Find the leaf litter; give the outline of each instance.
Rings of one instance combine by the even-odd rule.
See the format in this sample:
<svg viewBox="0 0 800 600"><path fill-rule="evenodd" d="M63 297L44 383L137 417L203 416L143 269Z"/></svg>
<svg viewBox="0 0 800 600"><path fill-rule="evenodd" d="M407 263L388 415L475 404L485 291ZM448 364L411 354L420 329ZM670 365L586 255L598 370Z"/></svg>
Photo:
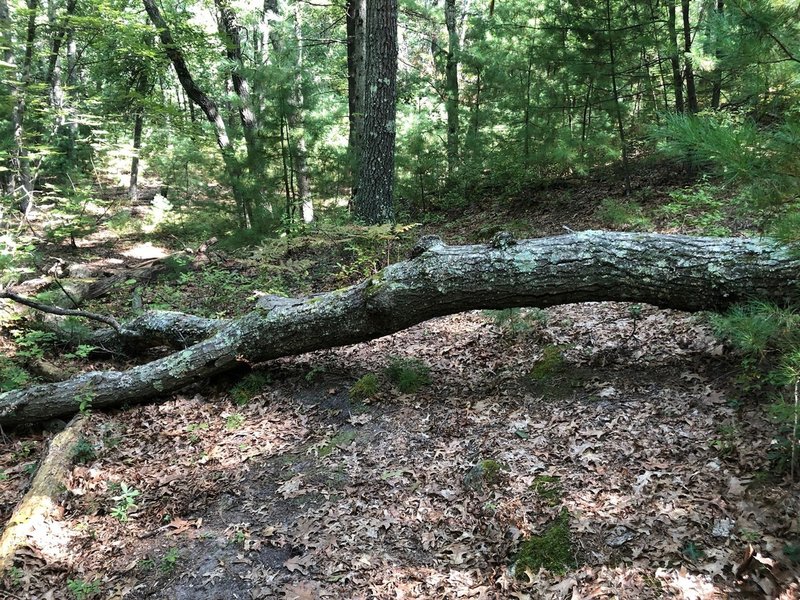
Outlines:
<svg viewBox="0 0 800 600"><path fill-rule="evenodd" d="M58 554L35 545L18 558L16 572L1 582L9 598L72 598L66 580L100 581L99 598L159 598L660 598L797 597L800 584L796 559L788 550L800 540L798 487L767 478L773 427L756 407L736 407L730 403L735 364L699 317L616 303L556 306L527 331L511 332L480 311L441 318L368 343L262 364L273 381L242 406L210 387L154 405L92 416L94 460L73 467L61 498L70 544ZM562 514L567 514L573 563L562 572L512 570L523 542L542 535ZM5 519L27 483L26 461L34 462L44 446L42 435L17 438L2 449L0 492ZM391 357L415 359L430 367L430 383L412 394L401 394L383 375ZM379 392L364 402L349 398L349 387L367 372L379 375ZM551 347L561 358L544 379L529 376ZM118 518L121 488L139 492L125 520Z"/></svg>

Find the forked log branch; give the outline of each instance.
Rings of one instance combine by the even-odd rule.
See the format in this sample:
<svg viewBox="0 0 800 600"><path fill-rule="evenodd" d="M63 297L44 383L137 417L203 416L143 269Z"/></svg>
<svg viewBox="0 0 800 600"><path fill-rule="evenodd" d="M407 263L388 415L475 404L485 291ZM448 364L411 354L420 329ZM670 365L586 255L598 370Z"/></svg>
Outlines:
<svg viewBox="0 0 800 600"><path fill-rule="evenodd" d="M168 356L126 371L89 372L64 382L42 385L0 394L0 425L32 422L75 412L81 399L96 408L119 406L172 392L198 379L234 368L239 363L251 363L370 340L436 317L474 309L500 309L512 307L547 307L567 303L605 301L629 301L688 311L719 310L748 299L761 299L783 304L800 304L800 257L787 248L763 239L715 238L589 231L556 237L519 241L498 234L490 245L448 246L432 236L422 239L410 260L392 265L355 286L308 298L262 302L253 310L236 319L209 326L212 336Z"/></svg>

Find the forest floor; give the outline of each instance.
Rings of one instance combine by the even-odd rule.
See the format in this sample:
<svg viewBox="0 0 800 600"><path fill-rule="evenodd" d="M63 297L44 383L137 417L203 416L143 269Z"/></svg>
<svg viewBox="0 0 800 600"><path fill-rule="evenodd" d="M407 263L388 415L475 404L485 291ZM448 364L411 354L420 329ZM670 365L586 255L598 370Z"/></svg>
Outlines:
<svg viewBox="0 0 800 600"><path fill-rule="evenodd" d="M254 365L252 372L207 380L157 403L91 414L87 437L91 450L70 472L61 499L64 516L39 526L44 542L25 550L0 582L0 598L60 599L459 598L800 598L800 493L774 462L776 428L763 403L738 386L739 359L713 335L708 317L621 303L594 303L528 311L474 312L440 318L367 343ZM209 251L206 264L145 288L144 301L207 314L234 313L252 303L251 286L268 260L301 291L326 288L358 278L368 261L350 239L333 249L308 240L276 250L260 246L247 252ZM503 228L525 237L608 226L597 215L614 182L588 178L525 191L513 202L484 203L410 231L406 240L372 240L385 260L422 232L437 232L449 243L484 241ZM24 493L52 434L46 430L21 429L6 433L0 451L0 519L5 520ZM113 235L62 253L66 260L121 261L133 248L166 248L163 238ZM638 183L650 191L641 204L669 202L668 191L686 184L668 173ZM400 359L417 372L419 390L402 393L388 369ZM91 306L122 317L131 293L129 288ZM368 398L352 392L354 384L367 374L375 374L378 388ZM517 561L523 550L550 568L525 567ZM113 365L83 360L82 369L105 369ZM43 254L59 256L56 245Z"/></svg>

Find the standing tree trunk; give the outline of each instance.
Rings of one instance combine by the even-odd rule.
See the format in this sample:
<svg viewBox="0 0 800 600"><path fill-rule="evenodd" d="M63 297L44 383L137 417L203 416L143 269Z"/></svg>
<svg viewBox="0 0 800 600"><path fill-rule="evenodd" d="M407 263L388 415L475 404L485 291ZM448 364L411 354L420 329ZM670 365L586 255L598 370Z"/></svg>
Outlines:
<svg viewBox="0 0 800 600"><path fill-rule="evenodd" d="M356 194L358 186L357 176L359 172L363 148L365 103L366 93L366 38L365 34L366 14L366 0L348 0L346 7L347 55L348 77L348 106L349 122L348 155L352 194Z"/></svg>
<svg viewBox="0 0 800 600"><path fill-rule="evenodd" d="M713 110L719 110L721 98L722 71L719 65L719 61L721 56L719 34L715 32L714 36L715 46L715 56L717 63L712 74L712 89L711 106ZM724 0L716 0L715 10L720 20L724 14Z"/></svg>
<svg viewBox="0 0 800 600"><path fill-rule="evenodd" d="M608 42L608 46L611 72L612 90L621 149L621 154L623 166L623 173L626 193L630 194L631 190L627 143L625 134L622 111L619 97L617 81L617 68L612 23L610 0L605 0Z"/></svg>
<svg viewBox="0 0 800 600"><path fill-rule="evenodd" d="M38 9L38 0L27 0L28 16L26 35L26 43L19 85L16 87L17 95L12 114L12 123L15 146L15 164L19 178L21 194L19 202L19 209L27 219L34 206L34 193L30 159L26 145L25 134L26 97L31 78L31 72L36 32L36 21Z"/></svg>
<svg viewBox="0 0 800 600"><path fill-rule="evenodd" d="M670 62L672 71L675 99L676 112L683 113L685 109L683 93L683 79L681 73L678 47L677 40L676 17L676 0L668 0L668 31L670 50Z"/></svg>
<svg viewBox="0 0 800 600"><path fill-rule="evenodd" d="M244 75L244 66L240 30L234 11L227 0L215 0L215 4L219 12L220 18L220 26L225 45L226 56L231 66L230 75L235 93L239 100L238 110L247 149L247 164L251 177L255 178L263 168L263 159L258 136L258 124L252 105L249 82Z"/></svg>
<svg viewBox="0 0 800 600"><path fill-rule="evenodd" d="M14 54L13 51L13 37L12 35L13 25L7 0L0 0L0 45L3 49L3 61L11 73L9 85L11 98L13 102L17 95L17 87L13 81ZM13 168L0 169L0 177L2 177L2 189L0 189L0 193L13 197L16 186L16 172L12 165L8 165ZM13 140L15 131L13 118L10 123L10 128L8 132Z"/></svg>
<svg viewBox="0 0 800 600"><path fill-rule="evenodd" d="M397 0L367 0L367 61L366 76L367 92L364 131L364 147L358 178L359 184L354 200L355 214L367 224L390 223L393 219L393 194L396 100L397 46Z"/></svg>
<svg viewBox="0 0 800 600"><path fill-rule="evenodd" d="M460 48L460 42L456 18L456 5L455 0L445 0L445 21L448 34L448 49L446 54L445 75L447 126L447 170L448 178L452 180L456 173L459 160L459 90L458 71Z"/></svg>
<svg viewBox="0 0 800 600"><path fill-rule="evenodd" d="M135 203L138 199L138 184L139 162L139 156L141 148L142 133L143 129L144 110L141 105L136 108L135 115L133 137L133 154L131 162L131 169L128 194L131 202Z"/></svg>
<svg viewBox="0 0 800 600"><path fill-rule="evenodd" d="M189 70L183 54L175 42L168 27L156 5L154 0L142 0L151 21L158 31L162 46L173 66L179 81L189 98L200 107L207 119L214 127L217 143L223 158L226 174L229 179L237 209L239 226L247 229L253 224L253 207L242 179L242 170L230 141L224 121L215 102L197 86Z"/></svg>
<svg viewBox="0 0 800 600"><path fill-rule="evenodd" d="M290 132L294 134L296 141L293 155L295 176L297 183L297 193L300 204L303 221L307 223L313 222L314 214L313 203L311 199L309 177L307 163L307 149L305 129L304 97L303 90L304 54L302 32L302 3L297 0L294 7L295 67L292 89L289 100L290 108L288 117Z"/></svg>
<svg viewBox="0 0 800 600"><path fill-rule="evenodd" d="M689 112L693 114L699 111L694 75L691 55L692 45L692 33L690 23L690 0L681 0L683 25L684 51L685 74L687 98Z"/></svg>

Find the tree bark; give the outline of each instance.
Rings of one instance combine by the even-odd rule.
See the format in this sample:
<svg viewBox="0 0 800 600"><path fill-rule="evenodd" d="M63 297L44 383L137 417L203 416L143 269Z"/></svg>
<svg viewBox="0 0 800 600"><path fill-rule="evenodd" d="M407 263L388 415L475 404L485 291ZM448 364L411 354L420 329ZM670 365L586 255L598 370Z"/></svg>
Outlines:
<svg viewBox="0 0 800 600"><path fill-rule="evenodd" d="M447 168L448 178L452 179L456 175L459 159L459 90L458 71L460 48L459 43L460 39L456 21L456 0L445 0L445 21L448 34L448 48L445 67L446 79L447 147Z"/></svg>
<svg viewBox="0 0 800 600"><path fill-rule="evenodd" d="M668 0L668 32L670 51L670 61L673 79L676 112L680 113L684 112L685 108L683 94L683 79L681 73L677 40L676 17L676 0Z"/></svg>
<svg viewBox="0 0 800 600"><path fill-rule="evenodd" d="M691 54L692 46L692 34L690 22L690 0L681 0L682 8L684 47L685 78L686 82L687 102L690 113L694 114L699 111L693 67Z"/></svg>
<svg viewBox="0 0 800 600"><path fill-rule="evenodd" d="M13 79L14 56L13 49L13 25L7 0L0 0L0 44L3 49L3 61L12 72L10 79ZM0 178L2 181L2 189L0 189L0 193L10 196L14 196L16 185L16 173L12 163L14 161L8 161L7 165L11 168L0 169ZM8 82L10 96L14 99L17 93L16 86L13 82ZM15 131L14 123L11 122L8 129L3 126L3 130L14 137Z"/></svg>
<svg viewBox="0 0 800 600"><path fill-rule="evenodd" d="M368 225L394 221L393 199L396 101L397 45L397 0L367 0L367 54L366 77L367 93L364 124L363 153L358 176L358 189L353 201L356 215Z"/></svg>
<svg viewBox="0 0 800 600"><path fill-rule="evenodd" d="M296 1L294 7L295 70L289 104L290 110L288 115L289 131L295 138L293 157L298 199L301 207L301 213L304 223L311 223L314 218L314 210L311 195L307 161L307 149L305 127L305 113L303 87L304 55L304 49L302 33L302 5L301 1Z"/></svg>
<svg viewBox="0 0 800 600"><path fill-rule="evenodd" d="M363 148L365 102L366 90L366 39L365 35L366 13L366 0L348 0L346 10L348 89L349 130L348 147L352 194L356 193L358 185L357 177L359 170Z"/></svg>
<svg viewBox="0 0 800 600"><path fill-rule="evenodd" d="M95 408L117 406L169 393L204 377L227 371L238 365L366 341L398 331L432 318L473 309L500 309L523 306L542 308L567 303L603 301L628 301L690 311L723 309L737 302L758 298L782 304L800 304L800 259L787 248L767 241L737 238L702 238L683 236L588 231L564 236L515 242L500 233L490 245L447 246L433 235L419 241L411 260L391 265L376 275L349 288L302 299L263 298L254 310L236 319L223 323L213 336L171 355L126 371L89 372L67 381L0 394L0 425L33 422L78 411L78 396Z"/></svg>
<svg viewBox="0 0 800 600"><path fill-rule="evenodd" d="M13 564L17 551L31 544L37 538L41 540L46 538L41 529L47 527L48 521L60 518L62 511L58 497L63 492L65 480L73 461L73 451L82 434L86 424L86 419L79 415L61 432L54 437L49 446L48 452L38 469L29 489L6 524L0 542L0 573L5 573ZM39 529L38 536L32 535Z"/></svg>

